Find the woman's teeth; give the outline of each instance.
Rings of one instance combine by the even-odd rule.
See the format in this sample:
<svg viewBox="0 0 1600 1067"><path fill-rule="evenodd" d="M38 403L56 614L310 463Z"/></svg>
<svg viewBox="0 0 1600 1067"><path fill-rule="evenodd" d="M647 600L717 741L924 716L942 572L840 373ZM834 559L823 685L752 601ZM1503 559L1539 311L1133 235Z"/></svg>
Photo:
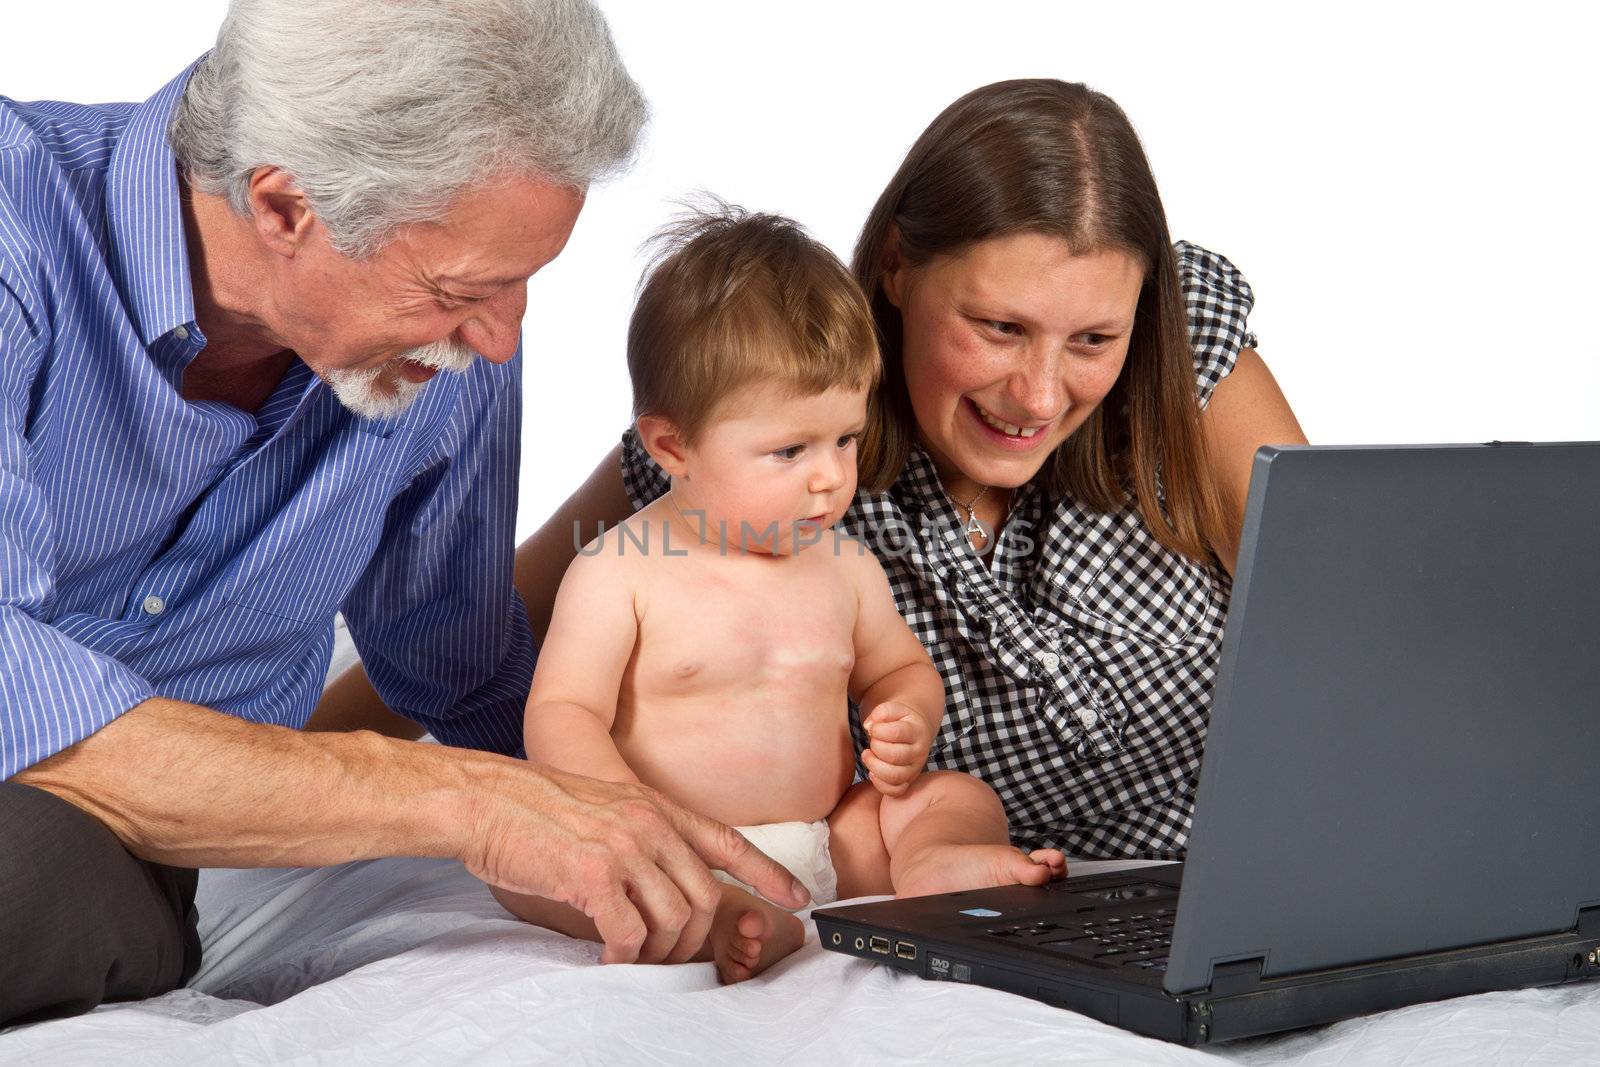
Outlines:
<svg viewBox="0 0 1600 1067"><path fill-rule="evenodd" d="M995 418L975 403L974 406L985 423L997 430L1010 436L1018 436L1026 438L1034 436L1043 427L1023 427L1003 422Z"/></svg>

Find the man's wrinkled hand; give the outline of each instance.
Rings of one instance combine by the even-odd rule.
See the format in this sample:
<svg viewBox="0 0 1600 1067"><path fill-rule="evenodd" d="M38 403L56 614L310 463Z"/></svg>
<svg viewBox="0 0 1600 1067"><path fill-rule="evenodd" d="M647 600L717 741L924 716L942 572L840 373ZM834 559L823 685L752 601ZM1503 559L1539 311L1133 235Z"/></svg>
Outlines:
<svg viewBox="0 0 1600 1067"><path fill-rule="evenodd" d="M569 904L592 919L604 944L602 963L685 962L703 945L721 895L708 867L724 870L781 905L798 908L810 903L809 894L793 876L728 826L682 808L649 787L591 779L532 764L518 764L484 785L474 818L473 844L463 858L474 876L511 892L535 895Z"/></svg>

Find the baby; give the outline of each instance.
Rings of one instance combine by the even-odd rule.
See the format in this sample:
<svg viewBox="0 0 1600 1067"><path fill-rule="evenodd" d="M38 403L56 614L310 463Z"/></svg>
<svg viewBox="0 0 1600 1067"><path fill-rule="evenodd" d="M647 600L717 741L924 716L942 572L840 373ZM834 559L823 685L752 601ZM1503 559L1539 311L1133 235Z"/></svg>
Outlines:
<svg viewBox="0 0 1600 1067"><path fill-rule="evenodd" d="M671 490L583 549L564 577L532 684L524 727L528 759L594 777L645 783L679 803L731 825L800 878L816 903L891 891L902 897L1008 883L1041 884L1065 872L1064 858L1052 849L1025 855L1009 845L1006 818L990 787L963 773L922 771L943 713L943 683L927 654L899 615L882 566L859 543L830 530L850 505L856 486L856 451L880 363L870 313L852 278L834 256L786 219L727 210L687 220L665 235L669 251L647 278L630 325L628 352L640 441L671 478ZM711 930L696 959L713 961L724 983L754 976L803 944L804 928L798 918L717 871L725 885ZM579 937L598 939L593 921L562 903L495 890L502 903L523 918ZM852 785L855 763L847 700L858 701L871 748L860 756L868 779Z"/></svg>

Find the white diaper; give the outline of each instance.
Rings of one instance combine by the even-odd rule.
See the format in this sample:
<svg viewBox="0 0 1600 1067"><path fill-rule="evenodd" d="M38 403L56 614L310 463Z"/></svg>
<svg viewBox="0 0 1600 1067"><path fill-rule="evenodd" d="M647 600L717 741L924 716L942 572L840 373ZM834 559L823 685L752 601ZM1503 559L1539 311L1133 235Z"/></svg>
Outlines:
<svg viewBox="0 0 1600 1067"><path fill-rule="evenodd" d="M809 823L799 821L736 827L752 844L793 873L810 892L814 904L823 905L837 901L837 882L829 846L830 831L826 820ZM716 878L729 884L742 886L756 895L760 895L750 886L721 871L712 871Z"/></svg>

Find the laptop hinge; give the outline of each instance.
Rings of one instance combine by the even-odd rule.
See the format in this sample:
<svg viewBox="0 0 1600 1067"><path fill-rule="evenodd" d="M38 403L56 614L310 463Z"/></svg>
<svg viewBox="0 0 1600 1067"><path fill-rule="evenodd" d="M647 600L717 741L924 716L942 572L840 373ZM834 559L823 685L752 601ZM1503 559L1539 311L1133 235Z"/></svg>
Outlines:
<svg viewBox="0 0 1600 1067"><path fill-rule="evenodd" d="M1264 957L1254 957L1247 959L1213 965L1209 994L1216 996L1231 995L1250 991L1259 986L1264 966Z"/></svg>
<svg viewBox="0 0 1600 1067"><path fill-rule="evenodd" d="M1578 908L1576 929L1578 937L1586 939L1593 938L1600 938L1600 904L1596 904Z"/></svg>

